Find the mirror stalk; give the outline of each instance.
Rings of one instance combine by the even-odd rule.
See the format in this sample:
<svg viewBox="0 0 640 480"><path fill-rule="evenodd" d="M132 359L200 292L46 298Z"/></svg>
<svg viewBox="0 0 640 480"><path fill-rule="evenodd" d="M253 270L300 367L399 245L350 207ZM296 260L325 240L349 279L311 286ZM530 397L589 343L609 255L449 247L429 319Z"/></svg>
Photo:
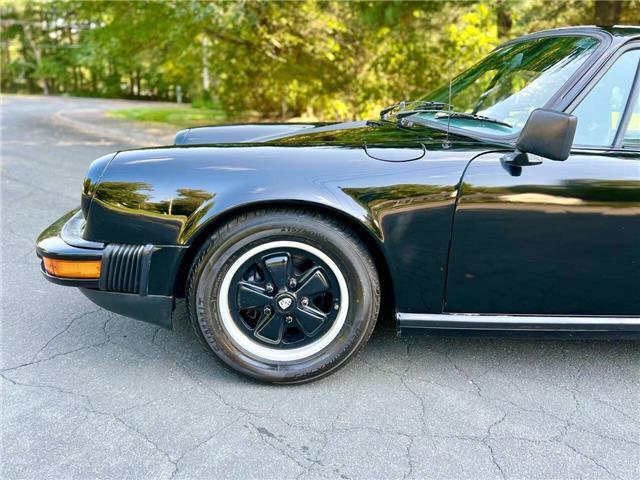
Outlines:
<svg viewBox="0 0 640 480"><path fill-rule="evenodd" d="M508 153L501 157L502 162L508 165L521 167L528 166L538 165L542 163L541 159L537 157L532 158L525 152L517 149L513 152Z"/></svg>

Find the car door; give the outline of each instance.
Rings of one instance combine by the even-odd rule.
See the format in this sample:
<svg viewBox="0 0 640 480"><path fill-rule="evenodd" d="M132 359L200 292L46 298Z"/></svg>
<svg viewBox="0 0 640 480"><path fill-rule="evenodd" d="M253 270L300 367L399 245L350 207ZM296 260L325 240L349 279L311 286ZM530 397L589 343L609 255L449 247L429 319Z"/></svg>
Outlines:
<svg viewBox="0 0 640 480"><path fill-rule="evenodd" d="M500 153L489 153L476 158L469 165L463 177L453 224L445 298L445 311L452 313L571 315L640 315L640 115L638 104L640 85L640 50L632 46L610 62L607 68L569 108L579 119L572 155L564 162L545 160L540 164L523 167L520 172L503 168Z"/></svg>

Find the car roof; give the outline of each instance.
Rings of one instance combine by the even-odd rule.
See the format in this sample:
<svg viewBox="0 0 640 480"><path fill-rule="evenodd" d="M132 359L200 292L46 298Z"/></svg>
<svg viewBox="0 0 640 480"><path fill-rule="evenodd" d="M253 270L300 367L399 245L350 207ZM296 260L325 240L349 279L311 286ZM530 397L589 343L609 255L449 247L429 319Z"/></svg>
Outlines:
<svg viewBox="0 0 640 480"><path fill-rule="evenodd" d="M604 26L592 26L587 25L583 26L576 26L556 28L533 32L525 37L533 36L541 34L547 34L555 32L565 34L569 33L582 34L600 34L604 33L616 37L640 37L640 26L628 25Z"/></svg>
<svg viewBox="0 0 640 480"><path fill-rule="evenodd" d="M602 38L608 37L613 40L613 44L617 45L640 37L640 26L630 26L612 26L608 27L590 26L579 26L565 27L543 30L535 32L511 39L497 46L499 48L524 41L542 37L551 37L555 34L560 35L587 35Z"/></svg>
<svg viewBox="0 0 640 480"><path fill-rule="evenodd" d="M626 37L640 37L640 26L613 26L611 27L598 27L602 30L604 30L615 36Z"/></svg>

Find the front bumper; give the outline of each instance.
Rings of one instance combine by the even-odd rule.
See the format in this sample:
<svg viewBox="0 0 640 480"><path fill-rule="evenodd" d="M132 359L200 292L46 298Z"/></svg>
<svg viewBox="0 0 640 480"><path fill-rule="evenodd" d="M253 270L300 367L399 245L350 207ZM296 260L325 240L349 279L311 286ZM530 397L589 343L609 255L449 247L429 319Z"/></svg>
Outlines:
<svg viewBox="0 0 640 480"><path fill-rule="evenodd" d="M172 313L174 305L173 285L184 248L179 246L166 246L111 244L89 241L82 238L84 219L80 210L76 209L63 216L43 232L37 240L36 253L42 259L41 270L46 279L56 284L77 287L93 302L110 311L167 328L172 328ZM93 278L78 278L56 275L51 267L52 263L71 265L96 265L96 261L100 272L85 274ZM45 268L45 258L49 268Z"/></svg>
<svg viewBox="0 0 640 480"><path fill-rule="evenodd" d="M105 245L102 243L85 241L81 236L82 222L82 214L77 208L63 216L41 233L37 241L36 250L38 257L42 259L46 258L76 262L89 261L101 261ZM59 277L47 272L42 261L41 268L44 277L54 283L69 286L92 288L99 288L99 279Z"/></svg>

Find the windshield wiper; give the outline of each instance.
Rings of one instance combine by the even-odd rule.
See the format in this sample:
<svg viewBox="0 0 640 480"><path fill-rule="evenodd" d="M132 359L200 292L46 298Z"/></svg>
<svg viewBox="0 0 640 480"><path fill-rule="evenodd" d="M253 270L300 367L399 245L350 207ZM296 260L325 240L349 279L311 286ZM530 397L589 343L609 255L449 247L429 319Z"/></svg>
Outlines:
<svg viewBox="0 0 640 480"><path fill-rule="evenodd" d="M493 118L475 114L471 113L450 111L440 111L433 116L437 119L442 118L462 118L478 120L499 125L505 126L509 128L514 127L510 124Z"/></svg>
<svg viewBox="0 0 640 480"><path fill-rule="evenodd" d="M421 108L419 109L403 110L395 114L396 119L400 120L413 115L424 113L431 113L435 112L436 115L442 112L441 108L434 109L426 108Z"/></svg>
<svg viewBox="0 0 640 480"><path fill-rule="evenodd" d="M387 120L390 113L396 109L403 109L407 107L411 109L407 111L418 112L429 110L438 110L450 107L448 103L436 101L409 100L407 101L402 101L385 108L380 111L380 120Z"/></svg>

